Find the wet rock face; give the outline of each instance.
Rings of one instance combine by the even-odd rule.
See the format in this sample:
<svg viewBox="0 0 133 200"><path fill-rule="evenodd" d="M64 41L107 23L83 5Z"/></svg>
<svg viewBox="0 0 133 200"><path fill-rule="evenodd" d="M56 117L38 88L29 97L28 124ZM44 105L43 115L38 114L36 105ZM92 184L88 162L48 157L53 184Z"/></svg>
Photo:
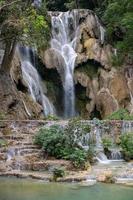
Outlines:
<svg viewBox="0 0 133 200"><path fill-rule="evenodd" d="M93 59L98 62L107 69L110 69L111 67L110 61L111 57L113 51L111 46L110 45L106 45L104 44L105 34L105 28L101 25L99 20L98 18L93 11L82 9L78 10L75 10L76 16L77 14L77 19L79 28L78 35L76 43L76 54L77 52L76 66L90 59ZM61 63L59 62L63 62L62 59L55 50L50 48L51 49L46 50L45 52L41 51L40 56L43 62L46 66L48 68L57 68ZM71 27L71 18L70 16L69 24L70 26L69 35L71 38L71 32L73 29L73 27ZM50 12L51 17L52 16L59 15L59 13L57 12Z"/></svg>
<svg viewBox="0 0 133 200"><path fill-rule="evenodd" d="M131 114L132 112L132 105L130 101L131 101L131 89L132 79L128 80L127 80L123 70L119 71L113 68L112 67L110 71L107 71L100 67L97 73L93 78L91 71L86 72L86 69L89 69L89 65L84 67L85 71L80 71L80 68L75 70L75 74L74 79L75 77L75 83L81 84L80 85L85 88L86 99L87 97L89 98L88 102L84 103L86 104L86 111L88 112L88 116L91 116L91 113L96 109L99 113L100 111L101 118L103 119L110 115L112 112L116 111L121 108L125 108L129 110Z"/></svg>
<svg viewBox="0 0 133 200"><path fill-rule="evenodd" d="M121 73L118 73L114 74L114 75L110 81L109 86L110 91L111 93L117 101L121 107L122 106L125 107L129 100L129 92L125 76L123 76L125 75Z"/></svg>
<svg viewBox="0 0 133 200"><path fill-rule="evenodd" d="M112 52L112 48L108 45L104 45L104 39L105 31L103 26L101 25L99 20L95 14L95 13L89 10L84 10L80 9L82 10L76 10L75 14L78 16L76 19L78 21L79 31L77 32L76 49L77 56L75 64L76 67L79 67L79 65L83 65L90 60L95 60L93 61L99 63L99 66L103 66L104 68L109 70L111 67L110 63L109 63ZM82 106L85 108L88 113L88 117L89 117L96 107L96 96L99 89L98 76L93 79L92 77L85 73L80 73L76 72L74 77L76 85L77 84L81 84L82 87L86 88L86 97L90 100ZM64 77L61 75L64 74L64 67L63 69L64 64L64 60L61 54L53 48L49 48L44 52L41 51L40 56L46 68L50 69L55 68L61 76L63 81ZM59 13L55 12L51 12L50 15L52 16L59 15ZM71 29L67 31L69 31L71 37ZM71 20L69 20L70 22L70 28L71 26ZM73 12L72 10L70 13L70 18L71 16L71 12Z"/></svg>
<svg viewBox="0 0 133 200"><path fill-rule="evenodd" d="M113 98L115 97L111 95L109 90L104 88L103 88L98 92L97 97L97 108L100 112L101 113L101 117L104 118L108 116L115 111L119 109L118 103L117 102L115 98Z"/></svg>
<svg viewBox="0 0 133 200"><path fill-rule="evenodd" d="M15 55L13 60L11 69L10 74L0 73L0 109L1 119L18 119L22 120L25 119L29 119L40 118L41 116L42 111L42 107L37 103L32 100L28 93L28 88L22 77L22 74L20 61L17 55Z"/></svg>
<svg viewBox="0 0 133 200"><path fill-rule="evenodd" d="M104 44L105 36L105 31L104 27L100 24L98 17L92 12L88 10L80 10L79 13L79 19L80 23L79 28L80 32L78 38L77 47L76 49L78 56L77 55L76 65L78 65L83 62L86 62L87 60L92 59L100 63L106 69L110 69L111 67L110 60L112 53L112 48L110 45L106 45Z"/></svg>

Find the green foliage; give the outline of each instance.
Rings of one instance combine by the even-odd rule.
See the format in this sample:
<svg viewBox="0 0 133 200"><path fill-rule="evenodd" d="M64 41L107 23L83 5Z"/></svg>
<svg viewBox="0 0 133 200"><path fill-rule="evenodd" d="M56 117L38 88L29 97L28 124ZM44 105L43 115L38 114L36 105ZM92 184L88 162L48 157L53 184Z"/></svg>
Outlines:
<svg viewBox="0 0 133 200"><path fill-rule="evenodd" d="M116 54L118 55L113 55L112 58L111 62L114 67L118 67L122 66L123 62L124 62L124 58L122 54Z"/></svg>
<svg viewBox="0 0 133 200"><path fill-rule="evenodd" d="M53 171L53 180L56 181L57 181L58 178L63 177L64 177L65 173L64 169L62 168L55 168Z"/></svg>
<svg viewBox="0 0 133 200"><path fill-rule="evenodd" d="M87 153L83 150L77 149L75 148L73 153L69 156L69 158L73 163L74 167L79 168L83 168L84 170L85 166L85 165L87 157Z"/></svg>
<svg viewBox="0 0 133 200"><path fill-rule="evenodd" d="M7 146L7 142L5 140L1 139L0 140L0 147L4 147Z"/></svg>
<svg viewBox="0 0 133 200"><path fill-rule="evenodd" d="M120 145L123 151L125 159L128 160L133 159L133 132L129 133L125 133L121 136L120 140L121 138L121 142Z"/></svg>
<svg viewBox="0 0 133 200"><path fill-rule="evenodd" d="M6 117L5 113L0 113L0 120L4 120Z"/></svg>
<svg viewBox="0 0 133 200"><path fill-rule="evenodd" d="M88 62L82 65L77 69L76 70L76 71L85 73L87 75L92 79L97 76L98 70L98 69L100 66L95 65L97 64L94 65L93 63L89 63L89 60Z"/></svg>
<svg viewBox="0 0 133 200"><path fill-rule="evenodd" d="M55 115L49 115L47 116L43 119L50 121L58 121L59 119L59 117Z"/></svg>
<svg viewBox="0 0 133 200"><path fill-rule="evenodd" d="M54 156L57 158L61 158L63 153L65 142L66 144L66 136L65 136L63 131L61 127L58 125L54 125L46 128L41 128L35 138L35 144L37 144L41 146L45 151L45 152L49 154L47 155Z"/></svg>
<svg viewBox="0 0 133 200"><path fill-rule="evenodd" d="M98 0L67 0L65 4L66 8L71 9L78 9L76 8L85 9L89 9L93 10L94 8L98 6L100 0L96 1Z"/></svg>
<svg viewBox="0 0 133 200"><path fill-rule="evenodd" d="M79 118L74 118L70 120L69 119L68 127L67 125L66 131L69 136L71 143L72 148L73 146L77 147L88 146L89 144L89 140L86 139L87 134L89 134L90 130L90 126L87 124L79 120Z"/></svg>
<svg viewBox="0 0 133 200"><path fill-rule="evenodd" d="M106 4L106 8L103 16L103 20L104 20L107 26L107 30L109 38L112 42L112 44L114 40L114 46L119 50L119 53L123 54L121 55L125 55L125 57L129 56L132 57L133 53L133 48L131 44L133 43L133 25L132 21L133 17L133 11L132 13L133 7L133 0L122 0L124 1L118 0L111 0ZM113 36L114 34L117 39L117 41L115 40L114 39Z"/></svg>
<svg viewBox="0 0 133 200"><path fill-rule="evenodd" d="M90 163L94 163L94 159L95 155L94 145L89 144L91 145L90 146L87 152L87 159L88 159Z"/></svg>
<svg viewBox="0 0 133 200"><path fill-rule="evenodd" d="M133 120L133 115L130 115L128 111L125 109L119 109L119 110L113 113L109 116L108 115L107 119L112 120Z"/></svg>
<svg viewBox="0 0 133 200"><path fill-rule="evenodd" d="M85 136L90 129L89 126L85 125L84 125L76 119L70 121L68 126L64 131L63 127L62 127L58 125L54 125L49 127L41 128L35 138L35 144L36 144L43 148L43 150L50 156L54 156L55 158L62 159L60 158L72 161L74 167L83 169L86 167L86 163L88 159L90 157L88 153L79 142L81 142L80 138L81 139L83 139L83 135L85 134ZM86 141L83 141L83 145L84 143ZM87 144L84 145L88 145L88 142Z"/></svg>
<svg viewBox="0 0 133 200"><path fill-rule="evenodd" d="M112 139L108 136L104 136L102 139L103 148L106 148L107 149L111 147L112 145Z"/></svg>
<svg viewBox="0 0 133 200"><path fill-rule="evenodd" d="M13 1L15 2L11 4L6 0L2 2L4 6L2 10L0 10L0 20L1 34L1 38L6 41L15 39L20 42L28 44L35 45L35 43L37 47L41 47L46 45L48 40L49 34L49 26L48 17L47 17L45 5L43 3L40 9L36 9L31 3L33 2L29 1ZM9 6L5 6L8 5L9 3Z"/></svg>

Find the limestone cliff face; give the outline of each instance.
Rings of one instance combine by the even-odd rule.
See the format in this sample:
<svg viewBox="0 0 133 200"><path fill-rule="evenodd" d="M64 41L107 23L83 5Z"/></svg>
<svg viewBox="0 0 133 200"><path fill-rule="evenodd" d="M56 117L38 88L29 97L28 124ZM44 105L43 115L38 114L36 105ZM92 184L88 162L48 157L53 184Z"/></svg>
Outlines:
<svg viewBox="0 0 133 200"><path fill-rule="evenodd" d="M77 56L75 66L74 79L75 83L76 101L77 111L84 117L91 118L96 117L105 118L113 112L121 108L125 108L129 110L129 112L133 114L133 66L123 66L120 68L113 67L111 62L112 56L115 52L113 48L108 43L107 45L105 28L101 24L95 13L89 10L78 10L79 29L78 36L76 43L76 50ZM8 119L27 119L40 118L42 115L42 107L38 103L34 102L28 94L28 87L22 77L21 64L17 55L15 55L10 73L10 77L5 77L4 74L0 76L0 113L6 114ZM42 62L41 71L44 66L44 77L49 85L48 92L54 91L51 97L55 95L58 102L56 102L58 108L62 109L61 101L62 95L62 86L59 86L63 83L59 80L65 78L59 74L64 74L64 58L53 49L50 48L45 51L40 51L39 57L40 57ZM1 49L0 55L2 58L3 52Z"/></svg>
<svg viewBox="0 0 133 200"><path fill-rule="evenodd" d="M42 107L37 103L32 100L28 93L28 88L22 77L21 64L19 58L17 54L15 54L12 64L10 74L0 74L0 117L1 121L3 119L9 120L13 119L17 120L32 119L36 119L41 117L42 115Z"/></svg>
<svg viewBox="0 0 133 200"><path fill-rule="evenodd" d="M101 118L105 118L113 112L116 111L121 108L127 108L131 114L133 110L132 98L132 94L133 88L132 81L133 77L127 80L127 79L123 70L117 70L112 67L110 71L106 71L105 69L101 68L99 69L97 74L96 77L89 76L89 71L87 76L85 72L83 72L77 71L81 68L75 70L75 81L76 83L80 83L86 90L86 94L89 98L90 99L86 105L86 109L88 110L88 114L90 114L96 108L100 112Z"/></svg>
<svg viewBox="0 0 133 200"><path fill-rule="evenodd" d="M102 118L104 118L120 108L124 108L128 109L130 113L133 113L133 66L123 66L119 68L112 66L112 55L116 53L114 49L108 43L107 45L105 28L101 25L99 20L95 14L95 13L89 10L78 10L79 29L78 38L76 44L76 50L77 56L75 66L75 73L74 77L76 90L77 90L78 96L76 96L77 104L77 110L80 106L79 112L80 114L84 112L87 117L93 117L97 111ZM51 48L43 52L42 51L40 56L46 68L50 69L53 68L57 69L58 72L63 74L63 70L62 66L64 61L63 58L52 49ZM84 99L80 97L80 93L84 93ZM83 106L78 105L83 103ZM83 112L80 109L84 110Z"/></svg>

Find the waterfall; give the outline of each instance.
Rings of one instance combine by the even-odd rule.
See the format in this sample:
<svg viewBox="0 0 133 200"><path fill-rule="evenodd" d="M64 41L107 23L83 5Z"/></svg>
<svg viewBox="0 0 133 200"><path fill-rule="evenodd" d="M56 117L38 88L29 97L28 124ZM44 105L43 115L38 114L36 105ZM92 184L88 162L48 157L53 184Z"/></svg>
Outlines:
<svg viewBox="0 0 133 200"><path fill-rule="evenodd" d="M28 86L29 92L33 100L41 104L43 108L45 116L52 114L54 114L54 108L52 104L48 98L43 92L39 75L36 69L33 65L31 61L30 50L28 47L19 47L19 51L21 60L22 74L24 79Z"/></svg>
<svg viewBox="0 0 133 200"><path fill-rule="evenodd" d="M59 73L60 73L63 84L64 92L64 114L66 118L75 116L75 93L73 76L75 64L76 57L77 55L75 51L78 32L78 13L77 9L72 11L65 12L55 13L57 14L51 13L52 32L51 47L52 48L61 56L61 57L64 61L64 62L63 66L58 66L62 68L63 68L64 73L62 74L58 68Z"/></svg>
<svg viewBox="0 0 133 200"><path fill-rule="evenodd" d="M8 148L7 155L7 161L11 161L15 156L16 155L15 150L14 148L10 148L9 150Z"/></svg>
<svg viewBox="0 0 133 200"><path fill-rule="evenodd" d="M96 14L95 17L96 21L98 28L99 26L100 38L101 44L104 44L105 38L105 34L106 30L105 29L101 24L98 17L97 16Z"/></svg>
<svg viewBox="0 0 133 200"><path fill-rule="evenodd" d="M110 162L104 152L104 151L102 143L101 135L101 131L100 127L99 127L96 125L95 124L94 132L96 139L96 151L98 152L96 158L97 159L99 163L104 164L109 164Z"/></svg>
<svg viewBox="0 0 133 200"><path fill-rule="evenodd" d="M111 152L111 160L119 161L122 160L122 155L119 149L113 149Z"/></svg>
<svg viewBox="0 0 133 200"><path fill-rule="evenodd" d="M42 0L34 0L33 3L36 8L40 8L41 6Z"/></svg>
<svg viewBox="0 0 133 200"><path fill-rule="evenodd" d="M129 133L133 132L133 121L125 121L125 119L122 123L122 134Z"/></svg>

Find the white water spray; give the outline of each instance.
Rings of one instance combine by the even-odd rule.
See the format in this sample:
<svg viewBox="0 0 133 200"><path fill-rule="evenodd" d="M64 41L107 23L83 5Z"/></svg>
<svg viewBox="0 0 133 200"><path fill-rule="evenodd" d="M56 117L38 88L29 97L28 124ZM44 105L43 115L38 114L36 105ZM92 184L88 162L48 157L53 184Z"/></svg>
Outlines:
<svg viewBox="0 0 133 200"><path fill-rule="evenodd" d="M54 108L51 102L50 102L48 98L43 92L41 84L40 78L36 69L32 64L31 61L30 53L30 49L27 47L23 47L23 49L22 51L20 47L19 50L21 59L22 73L24 79L28 86L29 90L29 92L33 100L41 104L43 108L45 116L52 114L54 114Z"/></svg>
<svg viewBox="0 0 133 200"><path fill-rule="evenodd" d="M64 74L60 74L63 82L64 94L64 114L66 118L75 116L75 98L74 83L73 76L75 64L76 57L77 55L75 51L77 38L78 32L78 11L76 10L72 10L74 11L55 13L51 13L52 31L51 48L52 48L63 58L64 62L63 66L58 66L63 68Z"/></svg>

